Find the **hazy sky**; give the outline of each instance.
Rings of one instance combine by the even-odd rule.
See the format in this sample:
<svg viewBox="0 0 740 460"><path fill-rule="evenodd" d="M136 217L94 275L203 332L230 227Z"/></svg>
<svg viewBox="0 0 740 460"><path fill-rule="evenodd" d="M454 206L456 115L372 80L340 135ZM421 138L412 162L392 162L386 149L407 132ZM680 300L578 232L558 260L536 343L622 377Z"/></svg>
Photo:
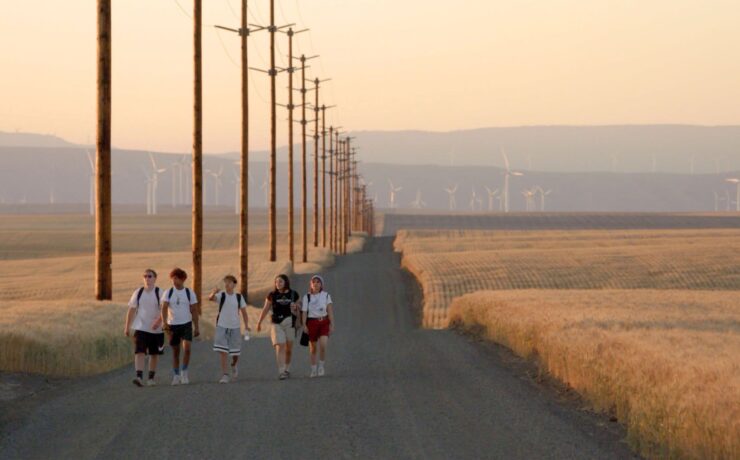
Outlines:
<svg viewBox="0 0 740 460"><path fill-rule="evenodd" d="M277 22L293 22L312 28L310 34L296 36L296 50L323 56L308 72L310 77L333 78L324 88L322 102L339 105L327 120L353 130L380 129L448 130L492 126L550 124L692 123L699 124L740 124L740 27L740 2L734 0L400 0L277 0ZM95 140L95 0L0 0L0 130L53 133L77 143ZM192 122L192 22L174 0L113 0L113 144L119 147L171 151L190 151ZM240 117L238 37L228 32L216 32L212 24L236 26L240 0L204 0L204 142L206 152L238 150ZM265 148L269 139L269 80L264 74L252 73L252 147ZM250 52L251 65L265 67L270 54L265 32L252 37ZM268 20L269 0L250 0L251 21L263 24ZM287 142L286 112L279 111L279 145ZM286 79L278 83L279 102L287 101ZM279 36L279 51L287 54L287 38ZM193 0L178 0L189 15Z"/></svg>

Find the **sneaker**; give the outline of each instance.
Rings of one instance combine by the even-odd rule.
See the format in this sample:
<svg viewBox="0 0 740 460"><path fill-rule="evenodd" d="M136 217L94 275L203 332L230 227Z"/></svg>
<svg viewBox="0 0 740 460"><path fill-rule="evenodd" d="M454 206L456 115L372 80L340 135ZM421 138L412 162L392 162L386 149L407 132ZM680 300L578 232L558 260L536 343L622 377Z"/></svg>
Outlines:
<svg viewBox="0 0 740 460"><path fill-rule="evenodd" d="M238 366L232 366L231 369L231 381L235 381L237 379L238 375Z"/></svg>
<svg viewBox="0 0 740 460"><path fill-rule="evenodd" d="M151 379L147 380L147 386L152 387L152 386L156 386L156 381L154 379Z"/></svg>
<svg viewBox="0 0 740 460"><path fill-rule="evenodd" d="M171 385L179 385L181 382L181 377L179 374L175 374L173 377Z"/></svg>
<svg viewBox="0 0 740 460"><path fill-rule="evenodd" d="M312 367L311 372L309 377L312 378L316 377L317 375L317 369Z"/></svg>
<svg viewBox="0 0 740 460"><path fill-rule="evenodd" d="M291 375L291 374L290 370L286 369L285 372L287 377L290 377Z"/></svg>
<svg viewBox="0 0 740 460"><path fill-rule="evenodd" d="M319 377L321 377L325 375L325 370L323 366L319 366L318 368L318 372L317 372Z"/></svg>
<svg viewBox="0 0 740 460"><path fill-rule="evenodd" d="M139 377L135 377L132 382L133 382L133 384L139 387L142 387L143 385L142 379Z"/></svg>
<svg viewBox="0 0 740 460"><path fill-rule="evenodd" d="M285 371L279 374L279 380L285 380L287 378L287 374Z"/></svg>
<svg viewBox="0 0 740 460"><path fill-rule="evenodd" d="M220 384L225 384L229 383L229 377L227 374L223 374L219 381Z"/></svg>
<svg viewBox="0 0 740 460"><path fill-rule="evenodd" d="M181 382L181 383L185 385L189 384L189 382L188 371L182 371Z"/></svg>

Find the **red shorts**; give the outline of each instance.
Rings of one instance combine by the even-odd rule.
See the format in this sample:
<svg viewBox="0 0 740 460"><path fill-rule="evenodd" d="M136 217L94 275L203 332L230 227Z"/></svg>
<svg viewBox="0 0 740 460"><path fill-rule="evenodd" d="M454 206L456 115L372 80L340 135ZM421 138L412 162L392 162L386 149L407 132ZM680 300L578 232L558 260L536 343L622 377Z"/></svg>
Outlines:
<svg viewBox="0 0 740 460"><path fill-rule="evenodd" d="M309 342L315 342L322 336L330 336L330 325L331 323L327 316L323 319L309 318L307 322L308 331L309 337Z"/></svg>

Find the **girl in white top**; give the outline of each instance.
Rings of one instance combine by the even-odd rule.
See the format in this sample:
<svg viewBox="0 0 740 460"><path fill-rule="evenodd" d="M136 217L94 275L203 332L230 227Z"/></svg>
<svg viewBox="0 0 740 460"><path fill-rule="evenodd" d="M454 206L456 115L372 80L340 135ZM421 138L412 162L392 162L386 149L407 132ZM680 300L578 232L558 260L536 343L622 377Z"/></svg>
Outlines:
<svg viewBox="0 0 740 460"><path fill-rule="evenodd" d="M334 330L334 323L333 306L331 296L324 289L324 282L322 276L314 275L311 279L308 293L304 297L301 305L303 330L309 335L311 370L310 377L323 376L325 372L325 359L329 336ZM318 364L316 353L318 348L319 353Z"/></svg>

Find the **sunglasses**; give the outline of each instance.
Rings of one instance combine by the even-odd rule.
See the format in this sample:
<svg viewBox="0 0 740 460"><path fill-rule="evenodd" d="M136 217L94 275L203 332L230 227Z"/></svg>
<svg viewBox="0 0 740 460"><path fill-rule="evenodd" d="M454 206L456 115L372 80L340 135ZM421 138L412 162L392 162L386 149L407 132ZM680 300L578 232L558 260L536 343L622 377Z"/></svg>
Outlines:
<svg viewBox="0 0 740 460"><path fill-rule="evenodd" d="M145 278L156 278L152 275L150 274L146 274L142 276Z"/></svg>

